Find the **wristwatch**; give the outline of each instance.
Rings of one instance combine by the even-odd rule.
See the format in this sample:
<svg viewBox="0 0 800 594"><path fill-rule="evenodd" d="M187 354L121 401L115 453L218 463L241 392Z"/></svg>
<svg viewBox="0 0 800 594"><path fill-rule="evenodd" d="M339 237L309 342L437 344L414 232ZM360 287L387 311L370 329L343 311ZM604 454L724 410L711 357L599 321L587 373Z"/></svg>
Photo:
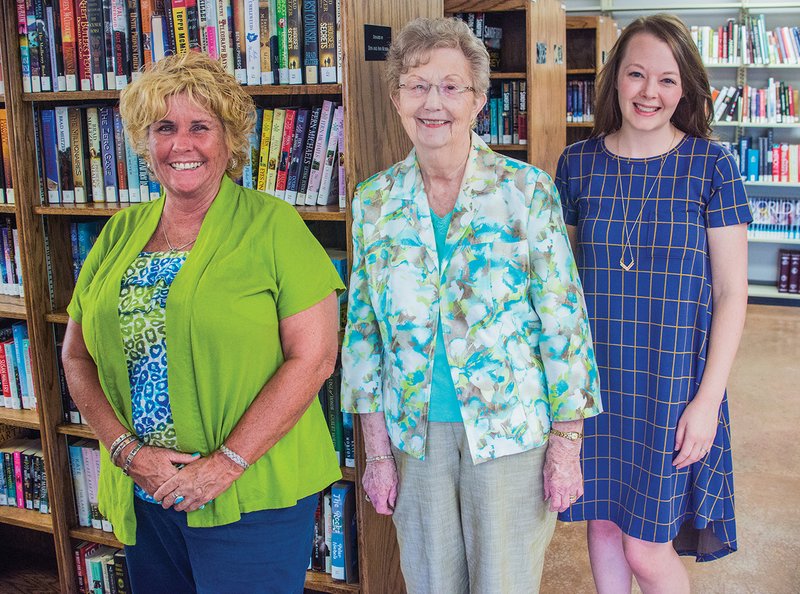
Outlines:
<svg viewBox="0 0 800 594"><path fill-rule="evenodd" d="M570 441L576 441L583 438L585 436L581 433L576 431L563 432L553 428L550 429L550 434L556 436L561 437Z"/></svg>

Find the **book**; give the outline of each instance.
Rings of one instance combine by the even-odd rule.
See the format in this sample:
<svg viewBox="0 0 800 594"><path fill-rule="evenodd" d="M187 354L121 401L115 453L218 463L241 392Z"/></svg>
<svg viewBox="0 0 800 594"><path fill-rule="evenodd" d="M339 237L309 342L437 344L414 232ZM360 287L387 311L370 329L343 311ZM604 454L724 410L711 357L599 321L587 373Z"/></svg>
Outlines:
<svg viewBox="0 0 800 594"><path fill-rule="evenodd" d="M305 194L306 198L305 205L316 205L317 202L323 167L332 124L335 106L332 101L324 100L318 126L308 184Z"/></svg>
<svg viewBox="0 0 800 594"><path fill-rule="evenodd" d="M271 194L275 193L275 185L277 177L277 168L280 157L282 142L282 133L285 120L286 110L282 108L275 108L273 113L272 126L269 149L269 155L267 165L267 173L265 191Z"/></svg>
<svg viewBox="0 0 800 594"><path fill-rule="evenodd" d="M58 142L56 118L54 109L47 108L40 111L41 155L43 162L45 193L48 203L57 204L61 202L60 179L58 164Z"/></svg>
<svg viewBox="0 0 800 594"><path fill-rule="evenodd" d="M274 21L275 15L276 0L259 0L258 4L259 8L260 75L262 85L271 85L277 82L275 75L276 67L273 67L273 57L277 58L277 25Z"/></svg>
<svg viewBox="0 0 800 594"><path fill-rule="evenodd" d="M86 144L84 138L83 110L78 107L68 107L68 114L70 141L72 176L75 203L86 203L88 194L87 189L87 179L85 165Z"/></svg>
<svg viewBox="0 0 800 594"><path fill-rule="evenodd" d="M278 84L288 84L289 80L288 67L288 41L287 18L287 0L276 0L277 46L278 72Z"/></svg>
<svg viewBox="0 0 800 594"><path fill-rule="evenodd" d="M302 50L303 60L304 80L306 84L318 84L319 80L318 26L317 17L317 0L302 0L303 36L303 43Z"/></svg>
<svg viewBox="0 0 800 594"><path fill-rule="evenodd" d="M297 110L295 127L287 172L286 190L284 199L291 204L297 204L298 189L304 148L307 140L309 119L310 119L311 110L307 108L301 108Z"/></svg>
<svg viewBox="0 0 800 594"><path fill-rule="evenodd" d="M303 71L302 44L301 40L303 29L303 23L301 11L301 0L286 0L286 19L287 41L288 84L303 84Z"/></svg>
<svg viewBox="0 0 800 594"><path fill-rule="evenodd" d="M118 107L112 108L113 128L113 136L116 171L117 191L118 191L119 201L125 203L130 202L130 197L128 189L128 170L123 126Z"/></svg>
<svg viewBox="0 0 800 594"><path fill-rule="evenodd" d="M246 62L247 58L246 19L246 13L245 2L248 0L231 0L232 16L231 38L232 42L232 54L234 69L234 75L238 82L243 85L248 84L248 71Z"/></svg>
<svg viewBox="0 0 800 594"><path fill-rule="evenodd" d="M78 88L78 70L76 25L75 16L75 5L72 0L59 0L60 14L60 22L61 54L63 58L65 83L65 91L76 91Z"/></svg>
<svg viewBox="0 0 800 594"><path fill-rule="evenodd" d="M331 486L331 508L332 528L331 551L331 576L334 580L350 582L355 582L358 578L357 537L355 514L355 489L353 483L345 481L338 481Z"/></svg>
<svg viewBox="0 0 800 594"><path fill-rule="evenodd" d="M87 144L89 159L89 174L92 202L105 202L106 196L104 177L104 169L102 151L101 135L99 111L97 107L88 107L86 111L87 137Z"/></svg>
<svg viewBox="0 0 800 594"><path fill-rule="evenodd" d="M275 196L285 200L287 177L291 150L294 133L297 110L288 108L285 111L285 116L275 182Z"/></svg>
<svg viewBox="0 0 800 594"><path fill-rule="evenodd" d="M115 145L115 137L114 114L112 107L103 106L98 108L100 137L100 143L103 171L103 175L105 194L105 200L109 202L119 202Z"/></svg>
<svg viewBox="0 0 800 594"><path fill-rule="evenodd" d="M302 163L300 169L296 203L298 205L305 205L308 183L313 162L313 157L322 109L321 107L314 107L311 111L309 120L307 137L303 151Z"/></svg>
<svg viewBox="0 0 800 594"><path fill-rule="evenodd" d="M87 483L86 472L84 468L84 460L80 441L68 445L70 465L78 523L81 527L92 527L92 522L91 511Z"/></svg>
<svg viewBox="0 0 800 594"><path fill-rule="evenodd" d="M271 109L264 109L262 121L262 131L260 143L258 171L256 181L256 188L260 191L266 191L269 155L272 131L272 125L274 117L274 111Z"/></svg>
<svg viewBox="0 0 800 594"><path fill-rule="evenodd" d="M337 106L334 112L321 174L317 202L318 205L338 204L338 143L340 134L340 130L343 124L343 106Z"/></svg>
<svg viewBox="0 0 800 594"><path fill-rule="evenodd" d="M317 17L318 23L319 83L337 83L337 74L336 67L337 63L336 40L336 11L335 0L319 0Z"/></svg>
<svg viewBox="0 0 800 594"><path fill-rule="evenodd" d="M259 0L245 0L245 18L246 80L246 84L251 85L257 85L262 84L261 37L261 25L259 21L260 7Z"/></svg>
<svg viewBox="0 0 800 594"><path fill-rule="evenodd" d="M11 154L9 142L9 133L6 109L0 109L0 151L2 154L2 166L4 173L4 186L5 202L9 204L14 204L15 202L12 174Z"/></svg>
<svg viewBox="0 0 800 594"><path fill-rule="evenodd" d="M70 144L71 140L68 113L68 108L64 106L58 106L54 108L56 124L57 140L57 152L59 183L60 194L62 203L71 204L75 203L75 197L72 173L73 169L72 160L72 156Z"/></svg>

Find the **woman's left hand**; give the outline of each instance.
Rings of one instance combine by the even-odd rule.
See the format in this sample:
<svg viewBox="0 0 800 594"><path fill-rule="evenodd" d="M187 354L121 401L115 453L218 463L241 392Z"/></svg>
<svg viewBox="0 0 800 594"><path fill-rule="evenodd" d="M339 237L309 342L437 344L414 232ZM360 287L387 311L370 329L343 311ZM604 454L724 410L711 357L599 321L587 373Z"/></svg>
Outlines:
<svg viewBox="0 0 800 594"><path fill-rule="evenodd" d="M562 512L583 495L583 483L580 456L580 444L569 442L559 437L551 437L548 445L543 473L544 483L544 499L550 501L550 511Z"/></svg>
<svg viewBox="0 0 800 594"><path fill-rule="evenodd" d="M219 452L215 452L208 456L200 458L186 465L175 475L163 483L153 495L156 500L161 502L162 507L166 509L173 508L177 511L191 512L198 509L228 489L231 485L243 472L242 468Z"/></svg>
<svg viewBox="0 0 800 594"><path fill-rule="evenodd" d="M679 420L676 432L675 450L677 453L672 465L677 469L682 469L704 458L712 447L717 431L719 419L719 403L709 398L704 398L699 390L697 395L686 407Z"/></svg>

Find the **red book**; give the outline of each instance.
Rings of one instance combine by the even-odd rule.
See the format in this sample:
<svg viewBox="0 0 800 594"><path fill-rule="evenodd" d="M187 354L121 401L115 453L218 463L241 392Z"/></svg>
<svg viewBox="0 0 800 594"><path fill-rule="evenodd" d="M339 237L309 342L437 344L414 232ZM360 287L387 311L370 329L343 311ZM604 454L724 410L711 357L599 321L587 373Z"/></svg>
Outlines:
<svg viewBox="0 0 800 594"><path fill-rule="evenodd" d="M786 142L781 145L780 173L780 182L789 182L789 146ZM774 177L772 181L776 181Z"/></svg>
<svg viewBox="0 0 800 594"><path fill-rule="evenodd" d="M92 90L91 55L90 52L88 26L88 0L75 0L75 5L76 9L74 14L75 18L76 38L77 63L79 87L81 91L87 91Z"/></svg>
<svg viewBox="0 0 800 594"><path fill-rule="evenodd" d="M66 87L67 91L77 91L78 72L76 46L76 35L75 14L73 0L59 0L60 11L61 31L61 49L63 58Z"/></svg>
<svg viewBox="0 0 800 594"><path fill-rule="evenodd" d="M85 559L86 555L92 552L100 546L100 544L81 541L73 551L76 568L76 573L78 580L79 592L93 592L93 590L89 588L88 582L88 578L85 574Z"/></svg>
<svg viewBox="0 0 800 594"><path fill-rule="evenodd" d="M277 173L275 191L275 195L281 199L285 199L286 188L288 169L289 164L297 110L295 109L286 109L282 139L281 143L280 156L277 168Z"/></svg>
<svg viewBox="0 0 800 594"><path fill-rule="evenodd" d="M14 473L16 488L16 507L25 509L25 503L24 484L23 473L22 446L21 446L13 452Z"/></svg>
<svg viewBox="0 0 800 594"><path fill-rule="evenodd" d="M782 159L781 156L782 151L780 144L774 144L772 148L772 162L771 181L775 182L782 181L780 178L781 166L780 164Z"/></svg>

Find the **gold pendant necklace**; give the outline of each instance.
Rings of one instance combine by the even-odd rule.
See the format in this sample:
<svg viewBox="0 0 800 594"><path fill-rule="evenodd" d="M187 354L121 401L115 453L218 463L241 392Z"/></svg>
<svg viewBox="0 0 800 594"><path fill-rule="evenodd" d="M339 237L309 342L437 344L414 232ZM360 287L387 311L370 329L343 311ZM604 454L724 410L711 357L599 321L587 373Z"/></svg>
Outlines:
<svg viewBox="0 0 800 594"><path fill-rule="evenodd" d="M631 239L635 230L641 219L645 204L650 197L655 187L660 180L664 165L668 156L672 149L678 130L675 128L667 150L663 153L658 171L648 191L644 197L637 217L630 229L628 227L628 216L633 178L633 165L630 166L628 194L623 207L623 241L622 250L619 262L621 268L626 272L633 269L635 261ZM615 186L614 203L619 195L622 200L621 183L621 170L619 150L619 139L617 145L617 164L618 173ZM647 171L647 165L645 162L645 173L643 183L643 189L646 185ZM626 261L626 254L630 254L630 259ZM676 159L676 170L677 168L677 157Z"/></svg>
<svg viewBox="0 0 800 594"><path fill-rule="evenodd" d="M165 219L162 212L161 229L163 237L171 253L179 252L183 250L188 247L196 241L197 237L179 246L175 247L172 246L168 238L165 228L166 226Z"/></svg>

